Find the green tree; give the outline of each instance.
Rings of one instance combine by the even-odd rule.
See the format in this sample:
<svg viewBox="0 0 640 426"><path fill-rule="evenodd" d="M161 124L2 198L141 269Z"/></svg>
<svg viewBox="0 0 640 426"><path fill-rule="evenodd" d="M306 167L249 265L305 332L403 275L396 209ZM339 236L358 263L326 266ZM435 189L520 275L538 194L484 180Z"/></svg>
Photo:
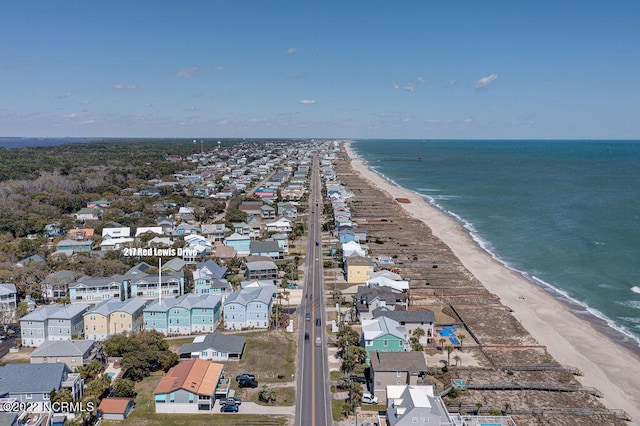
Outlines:
<svg viewBox="0 0 640 426"><path fill-rule="evenodd" d="M114 396L119 397L136 397L135 384L132 380L120 378L122 379L116 379L113 385Z"/></svg>
<svg viewBox="0 0 640 426"><path fill-rule="evenodd" d="M80 373L81 377L86 381L92 380L93 379L101 374L103 370L103 365L99 360L95 359L82 366L75 367L75 372Z"/></svg>
<svg viewBox="0 0 640 426"><path fill-rule="evenodd" d="M263 385L263 389L259 392L258 396L259 400L266 403L267 404L271 404L275 403L277 395L277 393L274 388L270 388L265 385Z"/></svg>
<svg viewBox="0 0 640 426"><path fill-rule="evenodd" d="M450 356L453 350L453 347L451 345L447 345L445 349L446 349L448 357L447 361L447 365L450 365Z"/></svg>
<svg viewBox="0 0 640 426"><path fill-rule="evenodd" d="M104 394L107 389L109 389L111 382L111 378L105 374L96 377L92 380L87 383L85 393L86 396L94 396L99 397Z"/></svg>
<svg viewBox="0 0 640 426"><path fill-rule="evenodd" d="M72 402L73 398L70 390L65 388L66 389L60 389L59 391L55 391L55 389L54 389L49 393L49 397L51 402Z"/></svg>

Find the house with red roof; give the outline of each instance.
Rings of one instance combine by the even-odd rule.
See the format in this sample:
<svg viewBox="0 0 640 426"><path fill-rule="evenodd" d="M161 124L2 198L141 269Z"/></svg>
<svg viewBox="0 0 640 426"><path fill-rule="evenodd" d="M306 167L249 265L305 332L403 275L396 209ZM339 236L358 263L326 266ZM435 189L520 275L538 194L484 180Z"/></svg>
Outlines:
<svg viewBox="0 0 640 426"><path fill-rule="evenodd" d="M229 379L222 379L225 365L205 360L196 358L179 362L176 366L172 367L160 381L154 391L155 407L155 413L183 413L194 414L211 411L214 406L216 397L222 398L227 396L230 383Z"/></svg>

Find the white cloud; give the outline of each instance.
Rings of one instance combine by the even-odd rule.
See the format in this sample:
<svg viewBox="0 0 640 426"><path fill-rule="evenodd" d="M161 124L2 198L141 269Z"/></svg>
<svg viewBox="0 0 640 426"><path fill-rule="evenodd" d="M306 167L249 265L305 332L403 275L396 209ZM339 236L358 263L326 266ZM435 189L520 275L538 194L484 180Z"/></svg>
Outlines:
<svg viewBox="0 0 640 426"><path fill-rule="evenodd" d="M396 90L400 89L401 86L397 83L394 82L393 85L394 90Z"/></svg>
<svg viewBox="0 0 640 426"><path fill-rule="evenodd" d="M224 70L224 66L220 65L219 65L215 67L215 71L220 71Z"/></svg>
<svg viewBox="0 0 640 426"><path fill-rule="evenodd" d="M201 110L197 107L192 107L194 106L190 107L189 107L184 110L184 111L189 112L197 112Z"/></svg>
<svg viewBox="0 0 640 426"><path fill-rule="evenodd" d="M288 48L287 51L288 54L292 54L297 52L298 50L298 48Z"/></svg>
<svg viewBox="0 0 640 426"><path fill-rule="evenodd" d="M72 119L78 117L78 114L76 113L72 113L68 114L64 114L63 117L65 118Z"/></svg>
<svg viewBox="0 0 640 426"><path fill-rule="evenodd" d="M395 82L394 81L393 86L394 90L398 90L401 89L409 92L413 92L415 89L416 85L423 84L427 81L426 80L423 76L420 76L415 80L402 85Z"/></svg>
<svg viewBox="0 0 640 426"><path fill-rule="evenodd" d="M481 78L477 80L475 85L476 89L481 89L488 88L498 77L498 75L494 73L486 77Z"/></svg>
<svg viewBox="0 0 640 426"><path fill-rule="evenodd" d="M205 73L211 70L211 67L198 67L192 66L194 67L190 67L177 71L174 75L174 77L179 78L189 78L194 76L197 75Z"/></svg>
<svg viewBox="0 0 640 426"><path fill-rule="evenodd" d="M300 104L310 105L311 104L315 104L316 102L315 100L311 99L302 99L304 100L300 100Z"/></svg>
<svg viewBox="0 0 640 426"><path fill-rule="evenodd" d="M114 88L112 89L121 90L127 90L136 89L137 87L137 85L125 85L121 83L111 86Z"/></svg>
<svg viewBox="0 0 640 426"><path fill-rule="evenodd" d="M66 93L65 93L61 95L56 96L56 98L61 99L66 98L72 96L72 92L68 92Z"/></svg>
<svg viewBox="0 0 640 426"><path fill-rule="evenodd" d="M467 118L463 120L463 123L469 123L473 122L473 119L471 118Z"/></svg>

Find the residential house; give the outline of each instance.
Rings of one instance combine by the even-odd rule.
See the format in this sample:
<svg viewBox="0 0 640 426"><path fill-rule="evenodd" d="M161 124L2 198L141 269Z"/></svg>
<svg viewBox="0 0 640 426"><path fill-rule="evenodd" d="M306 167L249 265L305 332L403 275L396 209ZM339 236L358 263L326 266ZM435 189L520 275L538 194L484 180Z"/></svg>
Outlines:
<svg viewBox="0 0 640 426"><path fill-rule="evenodd" d="M403 352L410 349L406 328L402 326L397 322L387 317L381 317L371 320L362 320L362 344L367 354L367 364L371 357L371 353L375 351L390 352Z"/></svg>
<svg viewBox="0 0 640 426"><path fill-rule="evenodd" d="M233 247L224 245L218 243L212 246L212 250L211 255L214 257L224 261L224 260L231 259L235 258L237 254L235 249Z"/></svg>
<svg viewBox="0 0 640 426"><path fill-rule="evenodd" d="M103 398L100 403L97 410L97 416L102 419L109 421L120 421L125 420L134 406L134 398L114 397L109 397L107 398Z"/></svg>
<svg viewBox="0 0 640 426"><path fill-rule="evenodd" d="M81 241L90 239L94 236L94 232L95 232L93 228L76 228L71 230L66 234L69 239Z"/></svg>
<svg viewBox="0 0 640 426"><path fill-rule="evenodd" d="M352 241L351 242L345 243L341 246L343 254L343 261L345 261L347 257L358 256L362 257L366 257L366 251L358 242Z"/></svg>
<svg viewBox="0 0 640 426"><path fill-rule="evenodd" d="M67 270L62 270L57 272L50 274L45 277L43 290L47 299L51 301L56 301L68 296L68 285L76 281L77 277L74 272Z"/></svg>
<svg viewBox="0 0 640 426"><path fill-rule="evenodd" d="M280 233L276 234L272 234L271 239L277 242L280 250L283 254L288 254L289 252L289 240L287 235L285 234Z"/></svg>
<svg viewBox="0 0 640 426"><path fill-rule="evenodd" d="M131 227L118 227L116 228L103 228L102 232L102 236L103 240L111 239L124 238L131 238Z"/></svg>
<svg viewBox="0 0 640 426"><path fill-rule="evenodd" d="M46 238L53 238L60 235L64 235L66 233L66 229L63 227L61 223L55 222L57 223L53 223L45 225L44 230L45 228L45 234Z"/></svg>
<svg viewBox="0 0 640 426"><path fill-rule="evenodd" d="M205 224L201 225L201 233L206 236L209 241L214 242L219 242L224 241L224 237L230 232L230 229L226 227L225 223L217 223L213 224Z"/></svg>
<svg viewBox="0 0 640 426"><path fill-rule="evenodd" d="M2 283L0 286L0 311L2 322L2 324L8 324L14 322L15 318L15 312L17 305L17 290L15 284L9 283Z"/></svg>
<svg viewBox="0 0 640 426"><path fill-rule="evenodd" d="M35 255L32 255L22 259L15 263L15 265L19 267L23 267L29 264L34 263L32 264L45 262L45 259L41 256L37 254L33 254Z"/></svg>
<svg viewBox="0 0 640 426"><path fill-rule="evenodd" d="M260 238L262 230L262 222L260 217L256 215L253 215L247 218L247 224L249 228L249 235L252 240Z"/></svg>
<svg viewBox="0 0 640 426"><path fill-rule="evenodd" d="M180 236L181 236L198 233L199 229L197 226L184 222L182 222L176 227L175 231L175 235Z"/></svg>
<svg viewBox="0 0 640 426"><path fill-rule="evenodd" d="M388 426L413 426L417 424L425 425L454 426L455 424L441 398L435 396L432 385L417 386L405 385L395 386L387 386L387 400L386 417Z"/></svg>
<svg viewBox="0 0 640 426"><path fill-rule="evenodd" d="M225 388L228 392L229 379L223 379L224 365L196 358L182 361L170 369L161 379L154 391L155 413L185 413L196 414L200 412L210 412L213 408L217 397L226 396Z"/></svg>
<svg viewBox="0 0 640 426"><path fill-rule="evenodd" d="M245 348L246 340L244 336L226 334L216 332L205 335L196 336L192 343L183 344L178 351L180 358L198 358L213 361L226 361L230 359L240 360L242 356Z"/></svg>
<svg viewBox="0 0 640 426"><path fill-rule="evenodd" d="M174 272L172 273L162 273L160 277L144 273L138 274L133 277L128 277L132 296L138 296L148 300L153 300L159 298L159 280L161 284L161 293L162 297L175 297L183 294L184 290L184 272Z"/></svg>
<svg viewBox="0 0 640 426"><path fill-rule="evenodd" d="M338 238L339 242L343 244L356 241L355 240L355 234L353 231L349 230L345 230L338 232Z"/></svg>
<svg viewBox="0 0 640 426"><path fill-rule="evenodd" d="M245 276L246 280L252 280L277 279L278 275L278 268L274 261L264 259L264 260L247 261L246 264Z"/></svg>
<svg viewBox="0 0 640 426"><path fill-rule="evenodd" d="M125 300L130 297L130 291L127 280L121 275L115 275L111 277L90 277L86 276L82 277L75 282L69 285L69 297L71 303L96 303L105 300Z"/></svg>
<svg viewBox="0 0 640 426"><path fill-rule="evenodd" d="M233 228L234 233L236 233L245 236L249 236L251 233L251 229L249 225L245 222L239 222L241 223L237 223L233 224L234 230Z"/></svg>
<svg viewBox="0 0 640 426"><path fill-rule="evenodd" d="M273 222L266 223L266 231L268 232L283 233L287 234L291 232L292 228L292 220L286 217L282 217L277 220Z"/></svg>
<svg viewBox="0 0 640 426"><path fill-rule="evenodd" d="M150 197L161 196L163 192L159 189L155 188L144 188L137 192L137 195L141 196Z"/></svg>
<svg viewBox="0 0 640 426"><path fill-rule="evenodd" d="M44 403L49 401L49 397L52 390L59 391L63 389L70 389L73 400L78 400L82 397L84 383L79 373L73 373L65 363L35 364L10 363L0 367L0 399L4 401L13 401L33 405L33 411L38 412L44 411Z"/></svg>
<svg viewBox="0 0 640 426"><path fill-rule="evenodd" d="M270 238L270 240L258 241L250 241L250 256L261 256L268 257L275 260L283 259L283 253L278 243Z"/></svg>
<svg viewBox="0 0 640 426"><path fill-rule="evenodd" d="M250 254L250 243L251 241L249 235L241 235L237 233L233 233L232 235L226 238L224 244L229 247L233 248L238 256L246 256Z"/></svg>
<svg viewBox="0 0 640 426"><path fill-rule="evenodd" d="M372 277L365 283L370 287L376 286L381 287L386 287L391 289L395 291L403 292L407 292L409 289L409 282L400 279L398 280L392 279L386 276L381 275L381 276Z"/></svg>
<svg viewBox="0 0 640 426"><path fill-rule="evenodd" d="M206 295L198 296L190 292L178 298L163 298L152 303L144 309L144 328L156 330L166 335L187 335L195 333L213 332L221 318L222 303L220 295Z"/></svg>
<svg viewBox="0 0 640 426"><path fill-rule="evenodd" d="M138 238L143 235L147 233L154 234L162 235L164 233L163 230L162 226L147 226L143 227L139 227L136 229L135 238Z"/></svg>
<svg viewBox="0 0 640 426"><path fill-rule="evenodd" d="M224 305L224 329L230 329L261 328L265 329L269 327L272 310L273 297L277 290L276 286L266 286L262 287L251 287L232 292L226 299Z"/></svg>
<svg viewBox="0 0 640 426"><path fill-rule="evenodd" d="M256 215L260 216L261 214L261 209L264 204L262 201L244 201L239 205L238 209L244 212L248 215Z"/></svg>
<svg viewBox="0 0 640 426"><path fill-rule="evenodd" d="M373 351L371 355L370 363L371 367L372 389L372 393L379 398L380 401L386 401L387 397L386 392L388 385L420 385L424 384L424 378L427 367L427 363L423 352L412 351L406 352L385 352Z"/></svg>
<svg viewBox="0 0 640 426"><path fill-rule="evenodd" d="M346 257L344 263L346 281L350 284L361 284L370 279L371 274L374 270L375 263L368 257L356 256Z"/></svg>
<svg viewBox="0 0 640 426"><path fill-rule="evenodd" d="M143 321L143 311L148 301L140 297L135 297L130 299L122 301L117 299L105 300L84 313L85 339L92 340L103 340L112 335L125 332L132 333L136 333L142 329Z"/></svg>
<svg viewBox="0 0 640 426"><path fill-rule="evenodd" d="M162 227L162 233L166 235L173 233L175 225L175 223L173 219L166 217L159 217L156 222L158 226Z"/></svg>
<svg viewBox="0 0 640 426"><path fill-rule="evenodd" d="M75 215L77 221L83 223L88 220L101 220L103 210L97 207L92 208L83 208L78 211Z"/></svg>
<svg viewBox="0 0 640 426"><path fill-rule="evenodd" d="M90 252L92 249L92 240L82 240L82 241L67 239L59 241L56 245L57 251L53 254L61 254L72 255L76 253L81 253Z"/></svg>
<svg viewBox="0 0 640 426"><path fill-rule="evenodd" d="M95 343L90 340L73 340L69 341L47 341L43 343L32 352L30 356L30 364L52 364L61 362L65 364L72 370L88 363L98 355L95 349Z"/></svg>
<svg viewBox="0 0 640 426"><path fill-rule="evenodd" d="M434 336L435 314L432 310L414 310L408 311L404 309L390 309L385 306L381 306L372 311L372 315L374 319L383 316L393 319L406 328L408 334L411 334L418 328L422 329L426 334L418 339L422 345L428 344Z"/></svg>
<svg viewBox="0 0 640 426"><path fill-rule="evenodd" d="M283 217L286 217L291 220L295 220L297 217L297 210L296 206L290 203L286 202L281 202L277 203L277 214Z"/></svg>
<svg viewBox="0 0 640 426"><path fill-rule="evenodd" d="M260 209L260 217L263 219L274 219L276 216L276 209L268 205L263 205Z"/></svg>
<svg viewBox="0 0 640 426"><path fill-rule="evenodd" d="M163 273L180 272L184 271L187 264L183 259L176 257L162 264L161 268Z"/></svg>
<svg viewBox="0 0 640 426"><path fill-rule="evenodd" d="M39 347L43 342L51 340L71 340L76 336L81 336L84 328L83 315L92 305L87 304L71 304L66 306L56 305L51 305L43 306L24 316L20 319L21 337L22 345L28 347Z"/></svg>
<svg viewBox="0 0 640 426"><path fill-rule="evenodd" d="M227 268L220 266L212 260L207 260L209 261L197 263L195 271L193 271L194 289L194 293L197 295L210 294L221 294L226 292L229 287L228 283L225 279L227 275Z"/></svg>
<svg viewBox="0 0 640 426"><path fill-rule="evenodd" d="M358 286L356 294L354 298L354 303L356 310L356 314L361 320L373 318L373 311L378 308L384 308L388 310L392 310L401 309L406 310L408 306L408 293L395 291L387 287L378 287Z"/></svg>
<svg viewBox="0 0 640 426"><path fill-rule="evenodd" d="M88 202L86 206L88 208L93 208L97 207L101 209L105 209L111 207L112 203L111 201L103 199L99 199L101 200L92 201Z"/></svg>

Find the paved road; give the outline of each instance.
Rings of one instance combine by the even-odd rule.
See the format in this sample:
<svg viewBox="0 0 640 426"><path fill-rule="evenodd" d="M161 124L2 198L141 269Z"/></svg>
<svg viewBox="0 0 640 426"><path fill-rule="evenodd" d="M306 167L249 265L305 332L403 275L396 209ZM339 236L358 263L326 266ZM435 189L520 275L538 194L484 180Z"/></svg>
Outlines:
<svg viewBox="0 0 640 426"><path fill-rule="evenodd" d="M323 297L322 268L322 248L320 224L320 214L322 210L322 202L319 169L319 161L316 155L312 164L310 201L309 234L306 261L306 268L304 298L302 304L300 323L300 339L298 387L296 410L296 425L305 426L325 426L332 424L331 409L329 394L329 380L327 362L325 326L326 322Z"/></svg>

